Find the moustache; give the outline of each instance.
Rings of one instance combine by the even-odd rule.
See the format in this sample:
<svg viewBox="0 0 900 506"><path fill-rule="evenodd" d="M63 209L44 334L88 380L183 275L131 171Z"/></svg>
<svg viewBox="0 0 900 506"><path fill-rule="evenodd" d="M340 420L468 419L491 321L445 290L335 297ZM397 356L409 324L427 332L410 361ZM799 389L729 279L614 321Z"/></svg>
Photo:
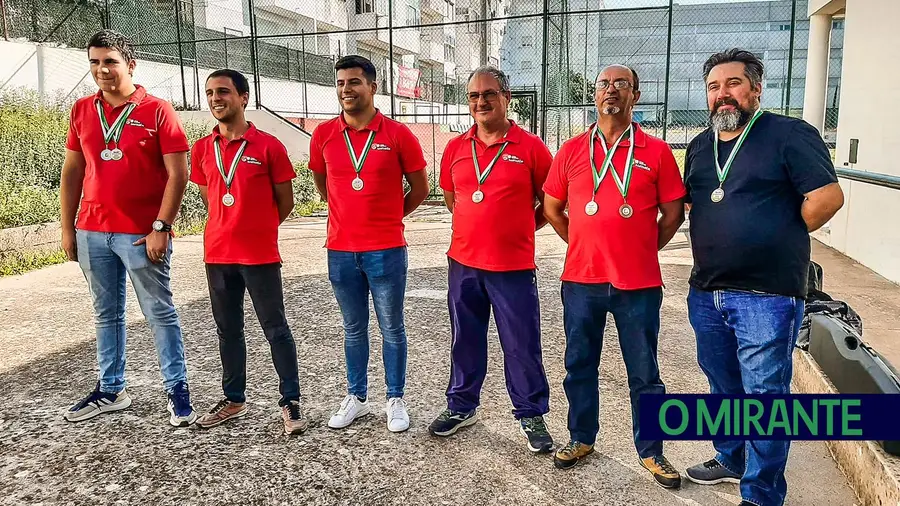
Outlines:
<svg viewBox="0 0 900 506"><path fill-rule="evenodd" d="M718 112L718 109L724 105L729 105L733 106L736 110L741 110L740 106L736 100L731 98L726 98L718 101L714 104L714 110Z"/></svg>

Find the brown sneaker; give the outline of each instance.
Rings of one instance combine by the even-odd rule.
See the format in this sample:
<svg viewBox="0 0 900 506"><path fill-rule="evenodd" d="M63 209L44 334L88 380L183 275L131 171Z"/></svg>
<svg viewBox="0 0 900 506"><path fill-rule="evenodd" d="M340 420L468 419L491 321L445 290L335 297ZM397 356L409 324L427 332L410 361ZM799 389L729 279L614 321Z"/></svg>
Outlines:
<svg viewBox="0 0 900 506"><path fill-rule="evenodd" d="M658 484L665 488L678 488L681 484L681 478L679 473L663 455L655 456L641 459L641 463L643 467L649 470Z"/></svg>
<svg viewBox="0 0 900 506"><path fill-rule="evenodd" d="M198 419L195 423L200 427L206 429L214 427L230 420L242 417L247 413L247 408L245 404L232 402L227 399L223 399L216 404L209 412Z"/></svg>
<svg viewBox="0 0 900 506"><path fill-rule="evenodd" d="M562 469L567 469L576 465L578 461L584 458L594 452L594 445L587 445L573 440L557 451L554 457L554 463L557 468Z"/></svg>
<svg viewBox="0 0 900 506"><path fill-rule="evenodd" d="M299 434L305 431L308 427L308 420L302 413L300 402L295 400L292 400L282 407L282 416L284 424L284 428L285 434L292 435Z"/></svg>

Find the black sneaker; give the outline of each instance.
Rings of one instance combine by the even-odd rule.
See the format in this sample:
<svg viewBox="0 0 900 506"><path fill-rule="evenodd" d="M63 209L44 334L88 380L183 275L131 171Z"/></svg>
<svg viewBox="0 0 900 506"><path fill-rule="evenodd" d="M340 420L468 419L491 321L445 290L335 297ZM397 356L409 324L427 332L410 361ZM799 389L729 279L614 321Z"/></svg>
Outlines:
<svg viewBox="0 0 900 506"><path fill-rule="evenodd" d="M70 422L79 422L92 418L101 414L126 409L131 405L132 401L130 397L124 389L117 394L108 393L100 391L100 383L97 382L94 390L81 400L70 408L64 415L65 419Z"/></svg>
<svg viewBox="0 0 900 506"><path fill-rule="evenodd" d="M541 415L530 418L524 418L520 419L520 432L527 438L529 450L534 453L548 453L552 450L553 442L542 416Z"/></svg>
<svg viewBox="0 0 900 506"><path fill-rule="evenodd" d="M693 482L704 485L713 485L725 482L732 483L740 483L741 475L731 472L715 459L711 459L703 463L693 466L686 470L687 477Z"/></svg>
<svg viewBox="0 0 900 506"><path fill-rule="evenodd" d="M458 429L472 425L477 421L477 411L473 411L469 413L456 412L446 409L429 425L428 430L432 435L444 437L454 434Z"/></svg>

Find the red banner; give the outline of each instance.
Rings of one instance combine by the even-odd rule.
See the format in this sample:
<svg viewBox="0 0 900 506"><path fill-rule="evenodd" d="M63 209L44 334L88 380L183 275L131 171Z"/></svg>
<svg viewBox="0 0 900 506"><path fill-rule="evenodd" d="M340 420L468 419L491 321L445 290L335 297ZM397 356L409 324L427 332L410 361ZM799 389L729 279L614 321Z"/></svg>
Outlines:
<svg viewBox="0 0 900 506"><path fill-rule="evenodd" d="M420 70L418 69L401 66L397 66L396 83L395 95L411 98L416 98L416 88L420 75Z"/></svg>

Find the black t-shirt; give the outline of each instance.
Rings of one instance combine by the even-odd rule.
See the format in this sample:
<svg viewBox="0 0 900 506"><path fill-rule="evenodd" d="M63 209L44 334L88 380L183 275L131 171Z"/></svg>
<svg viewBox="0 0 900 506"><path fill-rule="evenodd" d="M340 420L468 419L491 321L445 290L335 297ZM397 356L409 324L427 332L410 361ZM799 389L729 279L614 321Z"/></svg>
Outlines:
<svg viewBox="0 0 900 506"><path fill-rule="evenodd" d="M804 194L838 180L826 145L816 129L802 120L765 112L757 120L736 156L723 186L725 197L720 203L713 203L710 196L719 184L713 157L713 131L709 128L692 140L687 150L685 164L685 182L688 192L686 202L691 203L690 232L694 261L690 284L702 290L737 289L806 298L810 256L810 240L807 227L801 215ZM723 167L737 141L719 142L719 163Z"/></svg>

